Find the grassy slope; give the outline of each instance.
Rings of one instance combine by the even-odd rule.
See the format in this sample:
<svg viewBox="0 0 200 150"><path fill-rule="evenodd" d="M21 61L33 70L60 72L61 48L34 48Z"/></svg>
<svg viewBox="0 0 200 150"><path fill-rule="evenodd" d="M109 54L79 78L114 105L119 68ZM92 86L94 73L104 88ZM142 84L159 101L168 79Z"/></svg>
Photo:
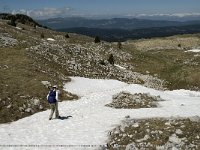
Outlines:
<svg viewBox="0 0 200 150"><path fill-rule="evenodd" d="M138 72L146 73L147 70L151 75L155 75L162 79L168 81L168 85L167 85L169 89L180 89L180 88L197 90L200 89L200 56L195 57L196 53L187 53L184 51L190 49L193 47L200 47L200 37L197 33L197 35L187 35L175 36L167 38L159 38L142 40L130 41L123 44L123 48L127 51L132 53L133 59L129 63L136 67L133 69Z"/></svg>
<svg viewBox="0 0 200 150"><path fill-rule="evenodd" d="M0 76L0 123L12 121L32 114L38 111L42 111L48 109L48 104L46 100L46 96L49 89L43 85L40 81L49 81L53 84L59 85L59 88L62 89L62 84L64 80L60 78L59 74L67 74L67 70L59 70L59 66L55 64L46 62L47 61L43 59L37 59L38 57L34 56L26 51L26 48L38 43L37 42L40 40L40 33L43 32L51 34L48 30L42 29L35 29L31 27L22 25L26 30L17 30L13 27L4 24L0 26L3 31L8 33L18 40L18 44L12 47L0 47L0 53L1 51L0 60L0 65L1 67ZM60 99L64 99L69 100L77 97L61 90L61 96ZM40 105L33 105L33 99L37 99L40 101ZM26 111L27 107L32 109L30 112ZM70 79L66 77L65 82L71 81ZM35 39L30 37L36 37ZM21 41L27 41L24 43ZM45 61L47 65L44 65ZM19 109L21 106L22 110Z"/></svg>

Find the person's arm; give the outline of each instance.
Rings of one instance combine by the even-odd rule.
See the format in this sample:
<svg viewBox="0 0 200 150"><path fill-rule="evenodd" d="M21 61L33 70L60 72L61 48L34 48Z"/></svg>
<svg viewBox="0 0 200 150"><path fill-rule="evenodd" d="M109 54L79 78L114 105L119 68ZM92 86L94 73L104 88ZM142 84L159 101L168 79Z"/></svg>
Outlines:
<svg viewBox="0 0 200 150"><path fill-rule="evenodd" d="M58 96L59 92L60 91L56 90L56 100L59 101Z"/></svg>
<svg viewBox="0 0 200 150"><path fill-rule="evenodd" d="M47 99L48 101L49 92L47 95Z"/></svg>

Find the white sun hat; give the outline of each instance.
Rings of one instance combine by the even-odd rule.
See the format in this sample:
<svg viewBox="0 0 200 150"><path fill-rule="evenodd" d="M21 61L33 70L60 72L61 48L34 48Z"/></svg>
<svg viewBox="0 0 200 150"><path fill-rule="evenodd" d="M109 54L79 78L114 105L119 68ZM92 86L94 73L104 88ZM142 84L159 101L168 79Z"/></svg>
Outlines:
<svg viewBox="0 0 200 150"><path fill-rule="evenodd" d="M53 88L57 88L57 85L54 85Z"/></svg>

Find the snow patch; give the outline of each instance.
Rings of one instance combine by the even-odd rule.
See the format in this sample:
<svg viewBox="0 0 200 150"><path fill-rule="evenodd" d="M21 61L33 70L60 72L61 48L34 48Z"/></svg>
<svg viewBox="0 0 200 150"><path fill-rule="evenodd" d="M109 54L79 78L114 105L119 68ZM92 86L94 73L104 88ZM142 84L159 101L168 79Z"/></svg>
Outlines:
<svg viewBox="0 0 200 150"><path fill-rule="evenodd" d="M116 64L114 66L119 68L125 70L126 68Z"/></svg>
<svg viewBox="0 0 200 150"><path fill-rule="evenodd" d="M55 41L55 39L51 38L47 38L47 41Z"/></svg>
<svg viewBox="0 0 200 150"><path fill-rule="evenodd" d="M186 52L192 52L196 53L200 52L200 49L193 49L185 51Z"/></svg>
<svg viewBox="0 0 200 150"><path fill-rule="evenodd" d="M178 116L183 117L200 116L200 103L199 98L200 92L195 92L194 96L187 94L183 91L160 91L135 84L128 84L114 80L106 80L90 79L78 77L72 77L72 82L65 84L65 90L82 97L76 101L67 101L59 102L59 110L61 116L73 116L64 120L54 119L50 121L48 119L51 110L43 111L9 124L0 124L0 145L11 144L21 144L28 145L30 144L43 145L47 144L50 145L106 145L108 132L112 130L117 125L128 115L132 118L139 119L159 117L176 117ZM154 96L159 96L167 101L158 102L161 107L155 109L151 108L139 109L115 109L104 106L108 103L112 101L112 96L122 91L127 91L132 94L137 93L149 93ZM174 143L182 142L175 135L169 138ZM33 111L29 107L24 111L29 112ZM126 148L133 147L135 145L130 145ZM134 124L135 128L140 124ZM73 147L69 147L69 149L76 149ZM185 106L180 106L183 102ZM147 139L149 137L145 137L143 140ZM193 93L192 91L188 91L189 93Z"/></svg>
<svg viewBox="0 0 200 150"><path fill-rule="evenodd" d="M168 93L170 93L182 96L196 97L200 97L200 92L187 90L181 89L179 90L168 91Z"/></svg>
<svg viewBox="0 0 200 150"><path fill-rule="evenodd" d="M48 81L41 81L42 84L46 86L50 86L52 84Z"/></svg>

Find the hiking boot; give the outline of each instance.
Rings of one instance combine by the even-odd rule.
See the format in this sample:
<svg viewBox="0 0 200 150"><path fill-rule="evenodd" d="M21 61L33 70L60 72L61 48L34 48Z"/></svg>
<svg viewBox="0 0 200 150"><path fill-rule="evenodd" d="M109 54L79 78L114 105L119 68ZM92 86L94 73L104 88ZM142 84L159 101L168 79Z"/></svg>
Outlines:
<svg viewBox="0 0 200 150"><path fill-rule="evenodd" d="M61 116L57 116L59 117L56 117L56 119L61 119Z"/></svg>

